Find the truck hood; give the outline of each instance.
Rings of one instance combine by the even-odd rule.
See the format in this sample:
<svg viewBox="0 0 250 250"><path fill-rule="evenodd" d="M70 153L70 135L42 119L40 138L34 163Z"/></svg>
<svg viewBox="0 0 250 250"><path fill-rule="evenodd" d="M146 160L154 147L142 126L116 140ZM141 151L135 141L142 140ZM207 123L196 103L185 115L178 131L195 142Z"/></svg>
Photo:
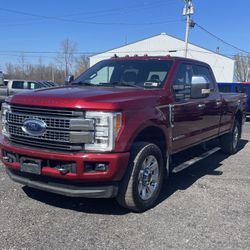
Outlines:
<svg viewBox="0 0 250 250"><path fill-rule="evenodd" d="M47 89L43 89L19 94L18 94L11 97L6 101L12 104L35 106L65 108L77 108L103 110L122 110L125 108L139 109L144 108L149 105L156 105L159 101L159 90L147 89L125 88L101 87L80 87L63 87Z"/></svg>

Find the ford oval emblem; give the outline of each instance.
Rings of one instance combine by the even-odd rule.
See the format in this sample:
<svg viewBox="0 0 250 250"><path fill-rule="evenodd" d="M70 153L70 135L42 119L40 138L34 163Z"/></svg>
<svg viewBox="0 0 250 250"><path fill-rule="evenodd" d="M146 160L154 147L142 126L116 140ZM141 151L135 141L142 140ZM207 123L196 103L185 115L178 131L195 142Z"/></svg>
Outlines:
<svg viewBox="0 0 250 250"><path fill-rule="evenodd" d="M26 119L23 124L22 128L23 132L29 135L34 136L40 136L44 135L44 134L46 130L46 126L47 126L45 122L41 120L34 118L29 118L31 119Z"/></svg>

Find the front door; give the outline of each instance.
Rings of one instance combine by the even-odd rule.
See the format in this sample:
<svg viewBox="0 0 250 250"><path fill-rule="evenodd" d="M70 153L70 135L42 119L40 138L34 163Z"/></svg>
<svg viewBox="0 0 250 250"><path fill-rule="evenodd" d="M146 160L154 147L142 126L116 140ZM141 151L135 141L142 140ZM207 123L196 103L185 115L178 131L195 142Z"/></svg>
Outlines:
<svg viewBox="0 0 250 250"><path fill-rule="evenodd" d="M195 144L203 139L202 130L204 126L204 112L205 108L204 103L207 98L202 98L192 99L191 96L192 79L194 74L192 65L185 63L181 63L178 68L175 76L173 82L173 90L175 97L174 107L172 111L173 120L172 141L173 148L173 152L176 152Z"/></svg>

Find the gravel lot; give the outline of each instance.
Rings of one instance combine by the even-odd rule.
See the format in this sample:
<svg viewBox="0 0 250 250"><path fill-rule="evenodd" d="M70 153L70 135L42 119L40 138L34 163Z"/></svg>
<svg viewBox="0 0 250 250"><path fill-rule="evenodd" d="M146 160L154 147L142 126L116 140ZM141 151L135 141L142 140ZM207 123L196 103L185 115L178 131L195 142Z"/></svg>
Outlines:
<svg viewBox="0 0 250 250"><path fill-rule="evenodd" d="M10 181L6 174L2 165L0 167L0 249L138 249L234 249L238 250L245 249L250 249L250 155L250 121L245 126L240 152L235 155L227 158L223 154L218 153L182 172L173 176L165 186L158 205L154 208L142 214L131 213L119 207L114 200L103 200L75 199L33 190Z"/></svg>

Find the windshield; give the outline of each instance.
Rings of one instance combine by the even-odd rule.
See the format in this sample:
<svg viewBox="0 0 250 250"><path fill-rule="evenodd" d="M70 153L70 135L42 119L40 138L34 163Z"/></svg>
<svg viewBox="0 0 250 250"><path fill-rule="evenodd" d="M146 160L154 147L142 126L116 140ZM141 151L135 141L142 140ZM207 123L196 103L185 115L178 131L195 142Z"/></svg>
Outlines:
<svg viewBox="0 0 250 250"><path fill-rule="evenodd" d="M167 60L105 60L98 63L85 72L76 79L72 84L75 85L112 86L144 87L148 87L159 88L163 86L167 77L173 61Z"/></svg>

